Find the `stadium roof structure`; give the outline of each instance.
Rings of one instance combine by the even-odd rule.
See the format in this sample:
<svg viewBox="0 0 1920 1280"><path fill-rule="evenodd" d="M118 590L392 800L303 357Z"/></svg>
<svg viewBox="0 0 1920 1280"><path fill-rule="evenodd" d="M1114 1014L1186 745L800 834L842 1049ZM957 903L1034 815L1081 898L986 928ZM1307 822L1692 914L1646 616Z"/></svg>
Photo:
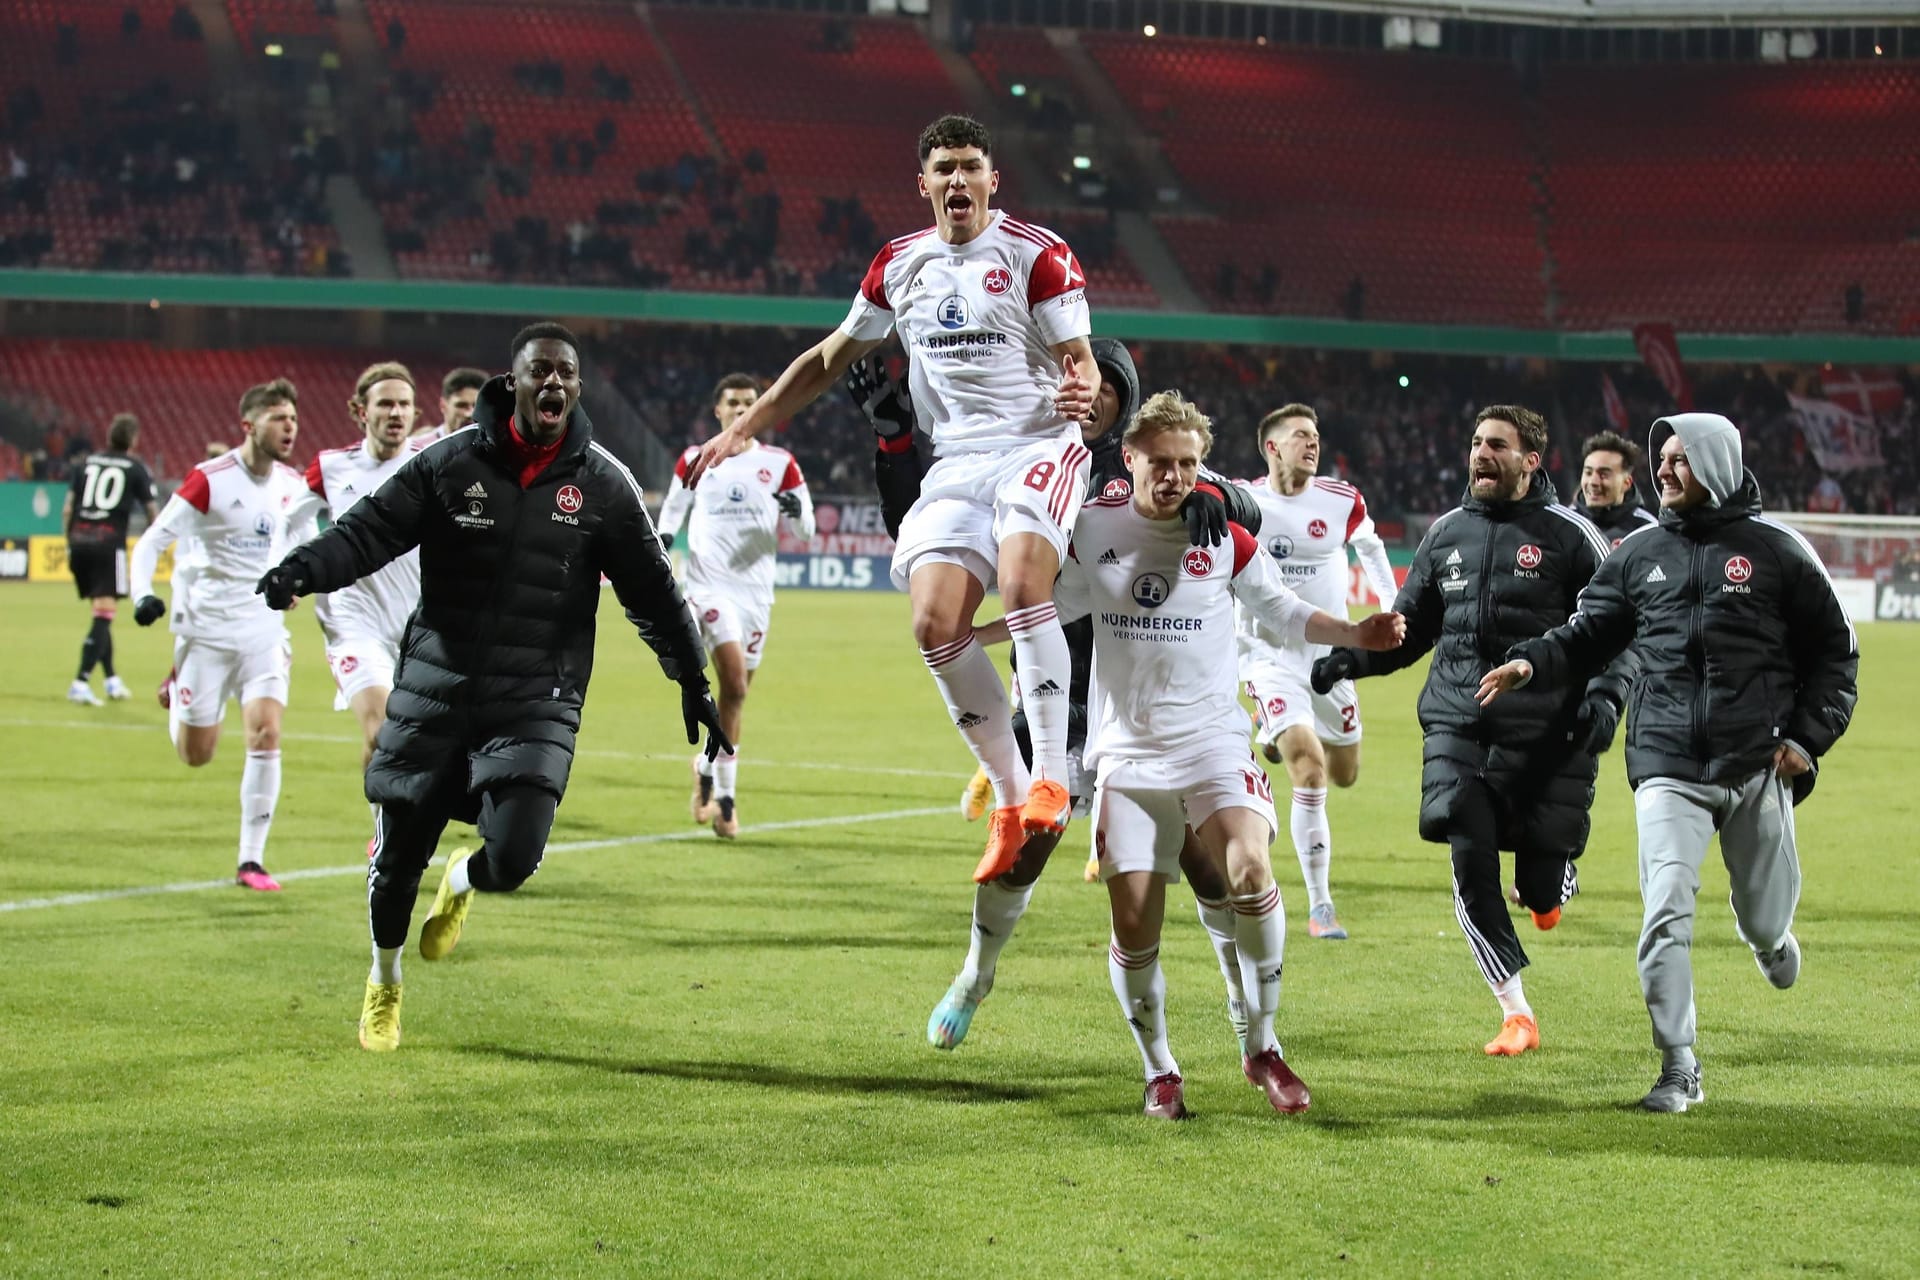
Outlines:
<svg viewBox="0 0 1920 1280"><path fill-rule="evenodd" d="M1277 7L1368 12L1393 17L1529 23L1559 26L1681 26L1758 27L1802 24L1839 25L1857 23L1920 24L1920 11L1911 0L1747 0L1742 4L1725 0L1251 0Z"/></svg>

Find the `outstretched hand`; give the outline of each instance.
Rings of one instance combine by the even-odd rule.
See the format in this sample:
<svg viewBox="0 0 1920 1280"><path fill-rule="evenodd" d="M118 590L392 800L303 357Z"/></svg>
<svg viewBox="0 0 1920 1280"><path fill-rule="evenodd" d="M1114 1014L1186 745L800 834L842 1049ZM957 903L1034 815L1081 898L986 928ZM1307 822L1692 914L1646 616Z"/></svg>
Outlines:
<svg viewBox="0 0 1920 1280"><path fill-rule="evenodd" d="M1406 636L1406 624L1403 615L1396 612L1382 611L1369 616L1356 625L1355 643L1357 647L1372 651L1386 651L1398 648Z"/></svg>
<svg viewBox="0 0 1920 1280"><path fill-rule="evenodd" d="M297 596L305 592L307 584L303 573L283 562L270 569L260 580L255 587L255 594L263 595L269 608L278 611L284 611L292 609Z"/></svg>
<svg viewBox="0 0 1920 1280"><path fill-rule="evenodd" d="M167 606L164 600L157 596L148 595L140 598L135 604L134 617L137 626L148 627L167 613Z"/></svg>
<svg viewBox="0 0 1920 1280"><path fill-rule="evenodd" d="M1481 707L1491 705L1501 693L1521 687L1531 679L1534 673L1533 665L1522 659L1515 659L1492 669L1483 676L1476 694L1476 700Z"/></svg>
<svg viewBox="0 0 1920 1280"><path fill-rule="evenodd" d="M1310 682L1313 692L1324 695L1330 692L1340 681L1354 678L1360 668L1352 649L1334 648L1326 655L1315 661L1310 670Z"/></svg>
<svg viewBox="0 0 1920 1280"><path fill-rule="evenodd" d="M729 458L743 452L751 440L751 436L739 430L737 421L734 426L728 427L706 441L698 454L688 468L684 481L685 486L690 489L695 487L708 470Z"/></svg>
<svg viewBox="0 0 1920 1280"><path fill-rule="evenodd" d="M909 390L904 380L896 380L888 374L885 354L877 349L851 364L845 378L845 387L854 404L861 410L876 433L883 440L893 440L914 430L915 418Z"/></svg>
<svg viewBox="0 0 1920 1280"><path fill-rule="evenodd" d="M711 761L721 754L733 754L734 748L721 726L717 706L703 678L696 682L682 683L682 707L688 744L697 744L703 726L709 733L704 755Z"/></svg>

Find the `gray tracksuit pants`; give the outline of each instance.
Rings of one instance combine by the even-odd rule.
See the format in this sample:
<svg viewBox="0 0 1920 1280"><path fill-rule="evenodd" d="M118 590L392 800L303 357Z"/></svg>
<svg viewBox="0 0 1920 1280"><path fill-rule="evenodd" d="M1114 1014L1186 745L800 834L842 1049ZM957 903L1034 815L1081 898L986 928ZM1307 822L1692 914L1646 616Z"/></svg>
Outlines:
<svg viewBox="0 0 1920 1280"><path fill-rule="evenodd" d="M1734 786L1655 778L1643 782L1634 793L1639 837L1639 867L1644 913L1638 952L1638 969L1656 1046L1664 1050L1694 1045L1696 1030L1690 950L1701 868L1714 830L1719 830L1722 856L1730 877L1732 904L1740 936L1757 950L1771 950L1782 942L1791 926L1801 887L1790 786L1767 768Z"/></svg>

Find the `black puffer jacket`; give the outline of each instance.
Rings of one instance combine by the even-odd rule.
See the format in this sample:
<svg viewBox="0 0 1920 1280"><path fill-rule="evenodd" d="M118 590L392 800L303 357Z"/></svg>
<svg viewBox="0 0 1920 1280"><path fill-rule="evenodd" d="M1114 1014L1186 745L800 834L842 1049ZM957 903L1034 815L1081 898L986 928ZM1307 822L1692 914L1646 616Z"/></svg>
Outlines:
<svg viewBox="0 0 1920 1280"><path fill-rule="evenodd" d="M1657 521L1657 517L1640 503L1635 490L1630 488L1621 503L1598 507L1589 506L1583 492L1576 494L1575 509L1593 523L1612 546L1616 547L1630 534Z"/></svg>
<svg viewBox="0 0 1920 1280"><path fill-rule="evenodd" d="M1515 646L1510 655L1532 663L1536 675L1521 691L1562 689L1632 645L1644 670L1630 701L1625 761L1632 785L1656 777L1734 785L1766 767L1782 742L1790 742L1816 764L1847 728L1856 699L1858 655L1854 632L1821 563L1799 534L1762 516L1758 484L1748 472L1727 499L1678 514L1663 511L1658 525L1627 539L1594 576L1572 618L1543 637ZM1811 791L1814 774L1796 779L1796 801Z"/></svg>
<svg viewBox="0 0 1920 1280"><path fill-rule="evenodd" d="M1434 655L1417 708L1424 735L1420 834L1429 841L1445 841L1477 779L1489 783L1500 801L1500 847L1575 858L1584 850L1597 765L1576 718L1584 693L1579 687L1523 689L1482 709L1475 696L1480 679L1518 640L1564 621L1609 548L1587 520L1558 503L1549 478L1537 471L1525 497L1509 502L1483 502L1471 496L1428 528L1394 606L1408 621L1405 644L1389 652L1352 651L1361 676L1385 674L1409 666L1430 650ZM1633 658L1622 655L1615 668L1595 678L1590 685L1621 705L1631 681Z"/></svg>
<svg viewBox="0 0 1920 1280"><path fill-rule="evenodd" d="M374 802L419 803L448 767L464 767L470 794L513 781L564 793L592 665L602 572L670 678L704 686L705 653L629 470L593 439L585 412L575 408L558 457L523 491L503 440L514 411L513 396L503 376L482 388L473 425L423 450L326 533L292 552L285 562L313 592L335 591L419 546L422 596L405 632L388 711L366 778L367 797Z"/></svg>

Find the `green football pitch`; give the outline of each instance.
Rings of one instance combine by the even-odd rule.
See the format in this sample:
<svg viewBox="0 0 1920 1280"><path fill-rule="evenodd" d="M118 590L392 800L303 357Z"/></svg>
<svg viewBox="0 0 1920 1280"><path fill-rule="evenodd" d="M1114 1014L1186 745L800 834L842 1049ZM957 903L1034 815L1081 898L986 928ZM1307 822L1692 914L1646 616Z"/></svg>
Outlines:
<svg viewBox="0 0 1920 1280"><path fill-rule="evenodd" d="M1350 942L1310 941L1295 859L1283 835L1274 860L1292 925L1280 1033L1315 1099L1305 1116L1277 1117L1240 1077L1212 952L1179 888L1165 946L1171 1028L1196 1118L1178 1126L1141 1118L1139 1061L1107 983L1104 894L1079 880L1085 825L1069 834L962 1048L929 1050L923 1025L964 954L979 831L954 809L970 765L911 646L901 597L786 594L747 714L737 842L691 827L676 693L610 609L572 782L544 868L518 895L479 901L457 954L432 965L409 953L401 1051L363 1053L354 1032L368 962L357 742L331 694L311 611L294 613L295 675L270 863L286 892L256 895L231 886L241 752L236 714L214 765L192 772L174 760L151 689L168 664L165 636L118 623L119 664L138 697L97 709L63 701L86 615L64 587L0 587L0 1275L1079 1275L1913 1275L1920 1252L1920 884L1916 884L1920 628L1866 629L1859 715L1799 817L1807 889L1798 922L1806 970L1789 993L1768 988L1733 929L1721 868L1708 864L1695 949L1707 1103L1680 1117L1632 1110L1657 1071L1633 967L1639 910L1630 801L1619 751L1606 758L1580 895L1552 934L1523 929L1545 1047L1516 1061L1481 1054L1499 1019L1454 922L1444 850L1416 840L1418 671L1362 687L1368 738L1359 786L1331 797L1334 887Z"/></svg>

